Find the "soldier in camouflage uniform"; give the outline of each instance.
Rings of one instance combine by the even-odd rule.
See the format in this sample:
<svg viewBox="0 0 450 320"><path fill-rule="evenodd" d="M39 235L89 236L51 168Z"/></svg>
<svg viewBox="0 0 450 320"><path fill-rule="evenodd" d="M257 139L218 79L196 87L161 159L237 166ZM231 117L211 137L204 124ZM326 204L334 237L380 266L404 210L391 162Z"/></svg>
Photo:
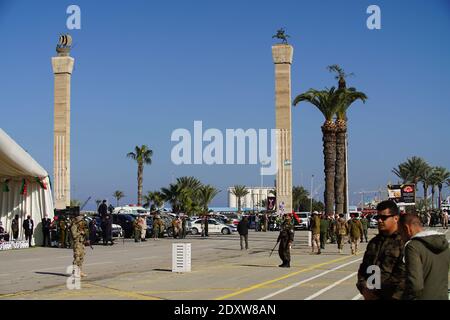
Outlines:
<svg viewBox="0 0 450 320"><path fill-rule="evenodd" d="M279 254L282 264L278 267L290 268L290 259L291 261L290 252L291 246L294 239L294 235L293 226L290 216L286 216L286 220L282 223L279 236L278 237L277 242L280 242L279 247Z"/></svg>
<svg viewBox="0 0 450 320"><path fill-rule="evenodd" d="M81 277L88 276L82 272L82 265L84 260L85 250L86 235L88 234L88 228L86 222L81 215L77 215L72 221L71 226L71 231L73 243L73 255L74 259L73 261L73 265L78 267ZM75 266L74 268L74 274L75 272Z"/></svg>
<svg viewBox="0 0 450 320"><path fill-rule="evenodd" d="M351 251L352 255L356 255L358 252L358 246L361 238L363 234L363 227L360 220L358 218L358 214L356 213L352 215L352 219L347 222L348 226L349 233L349 237L351 244Z"/></svg>
<svg viewBox="0 0 450 320"><path fill-rule="evenodd" d="M357 287L366 300L397 300L402 298L405 286L405 265L403 261L403 252L404 242L402 239L398 225L399 217L399 211L397 205L392 200L387 200L378 204L377 208L378 214L377 218L379 234L370 241L367 246L363 261L359 267ZM378 287L376 283L368 283L368 279L374 273L367 269L372 266L378 266L380 270L380 282Z"/></svg>

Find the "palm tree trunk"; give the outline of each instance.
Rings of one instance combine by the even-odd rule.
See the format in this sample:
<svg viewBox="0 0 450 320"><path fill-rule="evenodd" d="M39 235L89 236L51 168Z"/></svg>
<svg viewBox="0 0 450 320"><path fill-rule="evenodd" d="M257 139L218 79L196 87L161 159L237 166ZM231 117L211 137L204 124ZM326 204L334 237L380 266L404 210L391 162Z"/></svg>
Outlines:
<svg viewBox="0 0 450 320"><path fill-rule="evenodd" d="M241 199L242 198L238 197L238 212L240 215L241 211Z"/></svg>
<svg viewBox="0 0 450 320"><path fill-rule="evenodd" d="M141 206L142 204L142 197L143 179L143 164L139 163L138 166L138 199L137 197L138 202L138 206Z"/></svg>
<svg viewBox="0 0 450 320"><path fill-rule="evenodd" d="M325 178L325 188L324 195L325 207L325 211L327 215L334 215L334 208L335 200L334 202L335 193L334 188L335 178L336 156L336 134L335 127L334 123L330 121L326 121L322 127L323 137L324 168Z"/></svg>
<svg viewBox="0 0 450 320"><path fill-rule="evenodd" d="M440 184L438 187L439 192L438 195L438 207L439 211L441 209L442 193L442 187Z"/></svg>
<svg viewBox="0 0 450 320"><path fill-rule="evenodd" d="M427 192L428 186L424 183L423 182L424 195L424 199L425 211L428 211L427 198Z"/></svg>
<svg viewBox="0 0 450 320"><path fill-rule="evenodd" d="M435 192L435 186L431 186L432 190L432 205L431 203L432 207L432 210L434 210L434 206Z"/></svg>
<svg viewBox="0 0 450 320"><path fill-rule="evenodd" d="M345 140L347 128L344 120L336 120L336 149L335 182L335 191L334 189L335 197L335 204L336 214L344 214L345 192Z"/></svg>

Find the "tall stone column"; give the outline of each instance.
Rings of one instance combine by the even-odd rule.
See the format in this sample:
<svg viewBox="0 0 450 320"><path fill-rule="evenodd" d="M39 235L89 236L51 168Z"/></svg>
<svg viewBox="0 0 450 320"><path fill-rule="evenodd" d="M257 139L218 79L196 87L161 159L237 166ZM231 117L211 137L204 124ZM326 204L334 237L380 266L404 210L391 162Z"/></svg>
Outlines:
<svg viewBox="0 0 450 320"><path fill-rule="evenodd" d="M277 44L272 47L273 60L275 65L275 100L276 118L277 140L277 169L276 188L277 206L284 202L285 213L292 213L292 156L291 103L291 67L293 55L293 46L286 44Z"/></svg>
<svg viewBox="0 0 450 320"><path fill-rule="evenodd" d="M60 41L57 47L57 56L52 58L52 64L54 76L54 173L53 185L55 204L55 209L64 209L70 205L70 112L71 76L75 60L69 56L70 50L71 40L70 36L61 36Z"/></svg>

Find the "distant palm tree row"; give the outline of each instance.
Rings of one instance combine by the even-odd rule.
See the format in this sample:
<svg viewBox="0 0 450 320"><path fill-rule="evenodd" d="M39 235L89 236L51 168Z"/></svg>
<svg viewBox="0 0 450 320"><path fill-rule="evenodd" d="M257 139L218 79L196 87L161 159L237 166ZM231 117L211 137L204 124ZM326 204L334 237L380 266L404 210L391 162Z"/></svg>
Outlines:
<svg viewBox="0 0 450 320"><path fill-rule="evenodd" d="M428 203L426 200L428 197L428 189L431 188L431 193L432 197L431 202L431 209L434 210L435 200L435 195L436 187L438 190L438 208L441 209L442 195L442 190L445 184L450 187L450 171L443 167L438 166L434 167L429 165L425 160L417 156L413 156L393 169L392 172L402 180L402 183L411 183L415 185L416 191L418 183L422 183L424 199L425 210L428 210Z"/></svg>
<svg viewBox="0 0 450 320"><path fill-rule="evenodd" d="M346 79L350 74L346 74L340 66L336 65L328 66L328 70L337 74L338 88L333 87L322 90L310 89L306 92L299 95L294 99L293 104L295 106L301 102L308 102L316 107L323 114L325 121L322 126L325 182L325 189L324 193L325 209L326 214L331 215L335 213L340 214L347 210L346 197L346 166L347 156L346 152L347 122L347 110L355 101L360 100L364 103L368 97L363 92L359 92L354 88L347 88Z"/></svg>

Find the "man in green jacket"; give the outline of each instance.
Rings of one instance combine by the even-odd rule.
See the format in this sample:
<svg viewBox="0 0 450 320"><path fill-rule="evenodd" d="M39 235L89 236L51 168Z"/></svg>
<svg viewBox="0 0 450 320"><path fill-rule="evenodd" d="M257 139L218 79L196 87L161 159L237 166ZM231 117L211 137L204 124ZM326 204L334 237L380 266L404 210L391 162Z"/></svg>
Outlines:
<svg viewBox="0 0 450 320"><path fill-rule="evenodd" d="M330 220L328 219L326 213L322 214L320 221L320 247L321 249L325 249L325 245L327 241L328 237L328 232L330 225Z"/></svg>
<svg viewBox="0 0 450 320"><path fill-rule="evenodd" d="M362 243L365 237L365 242L368 242L368 232L369 222L366 216L361 217L361 221L360 219L363 229L363 234L361 236L361 241Z"/></svg>
<svg viewBox="0 0 450 320"><path fill-rule="evenodd" d="M406 277L405 290L403 299L410 300L448 300L448 275L450 264L450 256L449 245L445 235L434 231L425 231L422 226L420 219L417 215L407 214L400 217L400 228L401 234L405 241L409 241L405 244L405 255Z"/></svg>
<svg viewBox="0 0 450 320"><path fill-rule="evenodd" d="M352 215L352 219L348 221L349 231L349 237L351 245L351 249L352 255L356 255L358 252L358 246L361 238L363 234L363 227L360 220L358 218L358 213L356 213Z"/></svg>

